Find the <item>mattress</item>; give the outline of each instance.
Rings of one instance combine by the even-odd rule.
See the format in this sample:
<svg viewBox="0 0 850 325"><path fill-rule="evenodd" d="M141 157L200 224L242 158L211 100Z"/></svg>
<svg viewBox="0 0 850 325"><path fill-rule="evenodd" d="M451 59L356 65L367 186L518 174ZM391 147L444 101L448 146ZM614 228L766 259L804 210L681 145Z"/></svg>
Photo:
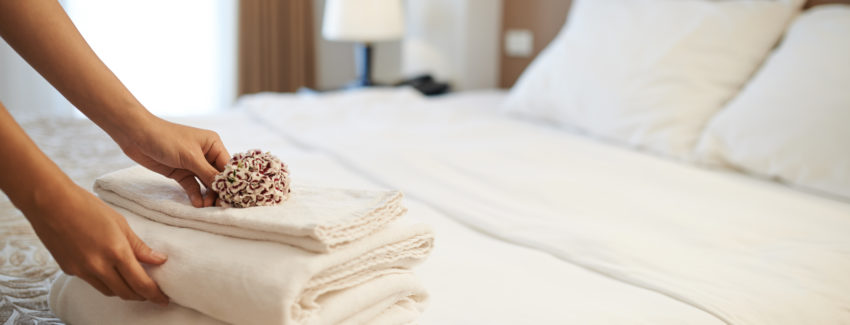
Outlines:
<svg viewBox="0 0 850 325"><path fill-rule="evenodd" d="M518 120L497 112L504 93L486 92L427 99L403 89L326 94L280 95L265 94L244 98L233 112L176 121L218 131L231 153L257 147L274 152L291 166L293 181L325 186L404 189L408 198L409 215L435 226L437 238L432 256L417 271L433 297L421 324L613 323L662 324L784 323L848 320L836 307L847 306L848 241L840 235L850 232L850 205L725 171L711 171L627 150L533 122ZM0 291L0 318L18 322L58 322L46 308L46 287L58 270L21 215L4 197L0 204ZM90 188L94 177L132 164L108 138L87 120L37 120L23 126L42 149L81 186ZM761 301L751 301L753 295L765 295Z"/></svg>

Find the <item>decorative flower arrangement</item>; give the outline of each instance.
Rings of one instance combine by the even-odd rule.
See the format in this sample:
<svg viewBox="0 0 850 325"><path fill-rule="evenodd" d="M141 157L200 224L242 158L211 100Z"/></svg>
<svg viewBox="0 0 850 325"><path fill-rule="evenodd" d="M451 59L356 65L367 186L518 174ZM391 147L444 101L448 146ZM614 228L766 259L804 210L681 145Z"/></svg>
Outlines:
<svg viewBox="0 0 850 325"><path fill-rule="evenodd" d="M218 193L219 199L223 207L232 207L241 208L257 206L270 206L280 204L289 197L290 185L289 173L286 165L269 152L263 153L259 148L242 153L235 154L226 165L225 170L216 176L212 184L212 190Z"/></svg>

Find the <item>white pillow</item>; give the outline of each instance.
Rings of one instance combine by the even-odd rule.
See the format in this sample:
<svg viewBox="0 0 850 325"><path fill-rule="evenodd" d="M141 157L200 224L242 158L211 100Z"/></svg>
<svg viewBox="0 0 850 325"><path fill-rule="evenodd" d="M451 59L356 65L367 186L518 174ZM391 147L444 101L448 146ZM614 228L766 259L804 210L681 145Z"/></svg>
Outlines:
<svg viewBox="0 0 850 325"><path fill-rule="evenodd" d="M825 5L813 8L796 19L781 45L737 98L711 121L698 147L698 152L705 161L725 163L759 175L776 178L793 184L850 198L850 6L836 5Z"/></svg>
<svg viewBox="0 0 850 325"><path fill-rule="evenodd" d="M607 0L576 0L567 23L556 38L520 77L506 101L508 111L577 129L605 138L679 158L690 158L701 131L711 116L736 94L776 43L790 20L803 4L799 0L782 1Z"/></svg>

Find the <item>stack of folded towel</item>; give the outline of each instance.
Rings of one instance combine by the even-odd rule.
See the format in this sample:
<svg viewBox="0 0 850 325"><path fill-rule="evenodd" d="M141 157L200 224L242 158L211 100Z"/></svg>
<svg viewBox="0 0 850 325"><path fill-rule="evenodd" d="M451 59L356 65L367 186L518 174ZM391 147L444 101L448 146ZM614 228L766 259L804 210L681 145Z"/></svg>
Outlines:
<svg viewBox="0 0 850 325"><path fill-rule="evenodd" d="M103 296L80 279L63 275L54 283L50 295L50 306L56 315L71 324L219 324L223 323L244 324L403 324L415 321L425 305L428 295L410 269L429 255L433 242L433 232L425 225L396 220L407 211L401 204L402 194L396 191L365 191L293 187L290 199L280 206L241 209L193 208L179 184L138 166L106 175L96 181L94 190L104 200L125 216L132 229L151 247L170 256L165 264L147 269L150 275L171 299L172 304L165 308L143 302L130 302Z"/></svg>

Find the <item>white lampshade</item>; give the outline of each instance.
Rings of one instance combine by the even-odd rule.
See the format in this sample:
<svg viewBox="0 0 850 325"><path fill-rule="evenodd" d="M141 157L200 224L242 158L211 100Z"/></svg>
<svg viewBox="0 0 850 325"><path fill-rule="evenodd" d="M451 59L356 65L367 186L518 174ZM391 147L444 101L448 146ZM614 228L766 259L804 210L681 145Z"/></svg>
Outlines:
<svg viewBox="0 0 850 325"><path fill-rule="evenodd" d="M364 42L388 41L402 38L404 31L404 18L401 0L327 0L325 4L322 33L324 37L329 40Z"/></svg>

